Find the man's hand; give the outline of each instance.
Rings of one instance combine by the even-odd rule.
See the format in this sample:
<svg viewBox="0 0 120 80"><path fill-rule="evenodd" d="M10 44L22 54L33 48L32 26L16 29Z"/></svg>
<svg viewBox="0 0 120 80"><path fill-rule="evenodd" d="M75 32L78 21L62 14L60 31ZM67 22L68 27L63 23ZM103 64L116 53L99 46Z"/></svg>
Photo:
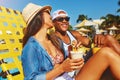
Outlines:
<svg viewBox="0 0 120 80"><path fill-rule="evenodd" d="M104 47L108 44L107 43L105 35L100 34L96 34L98 35L95 35L94 40L95 46L100 47Z"/></svg>

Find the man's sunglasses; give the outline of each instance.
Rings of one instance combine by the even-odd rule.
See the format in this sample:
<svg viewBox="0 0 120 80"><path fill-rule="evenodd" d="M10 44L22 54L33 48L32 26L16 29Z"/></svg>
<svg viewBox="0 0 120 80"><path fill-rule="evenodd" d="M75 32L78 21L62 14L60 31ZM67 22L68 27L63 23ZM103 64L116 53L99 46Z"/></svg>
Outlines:
<svg viewBox="0 0 120 80"><path fill-rule="evenodd" d="M70 20L70 17L59 17L55 19L56 21L63 22L63 20L68 21Z"/></svg>

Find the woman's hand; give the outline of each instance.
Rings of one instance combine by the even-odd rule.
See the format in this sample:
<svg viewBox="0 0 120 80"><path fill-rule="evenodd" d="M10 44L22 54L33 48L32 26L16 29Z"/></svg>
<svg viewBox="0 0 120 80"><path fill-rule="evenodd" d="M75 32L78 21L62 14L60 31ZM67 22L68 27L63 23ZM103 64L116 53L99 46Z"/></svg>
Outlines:
<svg viewBox="0 0 120 80"><path fill-rule="evenodd" d="M82 68L84 64L84 60L82 58L80 59L73 59L67 58L68 59L64 60L63 64L62 62L60 66L61 66L64 72L70 72L75 70L80 69Z"/></svg>

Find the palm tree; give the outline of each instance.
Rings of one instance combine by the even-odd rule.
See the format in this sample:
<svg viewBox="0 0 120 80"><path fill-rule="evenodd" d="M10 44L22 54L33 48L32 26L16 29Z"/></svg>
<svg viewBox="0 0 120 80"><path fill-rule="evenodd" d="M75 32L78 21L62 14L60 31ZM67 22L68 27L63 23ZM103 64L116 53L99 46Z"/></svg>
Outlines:
<svg viewBox="0 0 120 80"><path fill-rule="evenodd" d="M82 22L83 20L92 20L92 18L88 18L88 16L87 15L82 14L78 16L78 19L76 21L78 23L79 21ZM91 32L93 32L94 30L93 27L90 27L90 26L84 26L84 28L90 30L91 32L87 33L89 35L90 38L92 37L92 33ZM80 29L81 27L76 29ZM86 33L85 34L86 34Z"/></svg>
<svg viewBox="0 0 120 80"><path fill-rule="evenodd" d="M79 14L77 21L75 22L79 23L77 22L82 21L86 19L87 20L92 20L92 18L88 18L87 15L81 14L80 16Z"/></svg>
<svg viewBox="0 0 120 80"><path fill-rule="evenodd" d="M118 5L120 6L120 0L118 1Z"/></svg>
<svg viewBox="0 0 120 80"><path fill-rule="evenodd" d="M117 27L119 27L120 23L120 16L111 14L107 14L105 17L103 16L99 19L104 19L106 21L103 21L102 25L101 23L101 28L106 29L104 28L108 28L114 25Z"/></svg>
<svg viewBox="0 0 120 80"><path fill-rule="evenodd" d="M118 1L118 5L120 6L120 0ZM116 11L119 12L120 12L120 8Z"/></svg>

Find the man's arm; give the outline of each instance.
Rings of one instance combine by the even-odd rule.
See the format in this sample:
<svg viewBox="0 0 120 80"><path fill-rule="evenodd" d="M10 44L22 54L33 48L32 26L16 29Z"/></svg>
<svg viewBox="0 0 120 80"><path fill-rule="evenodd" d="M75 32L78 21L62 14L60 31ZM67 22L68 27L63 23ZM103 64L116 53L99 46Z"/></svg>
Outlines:
<svg viewBox="0 0 120 80"><path fill-rule="evenodd" d="M98 34L100 35L96 35L94 39L94 42L96 46L101 47L110 47L111 48L118 53L119 53L120 56L120 45L118 41L112 36L108 35L104 35Z"/></svg>
<svg viewBox="0 0 120 80"><path fill-rule="evenodd" d="M91 45L89 45L90 43L90 39L81 35L78 31L71 31L71 32L73 35L77 40L79 43L79 41L83 43L81 44L87 47Z"/></svg>

